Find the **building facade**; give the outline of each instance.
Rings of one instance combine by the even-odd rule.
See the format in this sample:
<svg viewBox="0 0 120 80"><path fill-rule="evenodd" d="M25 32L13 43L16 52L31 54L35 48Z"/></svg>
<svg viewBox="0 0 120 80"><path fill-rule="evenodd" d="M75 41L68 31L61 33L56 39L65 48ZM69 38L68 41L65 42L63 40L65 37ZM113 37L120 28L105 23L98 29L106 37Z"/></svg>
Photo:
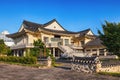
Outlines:
<svg viewBox="0 0 120 80"><path fill-rule="evenodd" d="M53 56L57 57L64 56L70 57L74 55L75 56L90 56L94 55L95 56L103 55L107 56L106 55L105 47L101 44L101 40L96 36L94 34L90 29L87 29L82 31L76 32L72 32L65 29L59 24L57 20L54 19L44 24L40 24L28 21L23 21L23 22L18 32L12 34L6 35L9 37L13 39L15 43L15 45L10 47L12 50L14 55L19 56L25 56L28 51L29 53L29 49L34 47L33 44L34 40L36 40L40 39L45 43L46 47L50 49L50 53L54 55Z"/></svg>

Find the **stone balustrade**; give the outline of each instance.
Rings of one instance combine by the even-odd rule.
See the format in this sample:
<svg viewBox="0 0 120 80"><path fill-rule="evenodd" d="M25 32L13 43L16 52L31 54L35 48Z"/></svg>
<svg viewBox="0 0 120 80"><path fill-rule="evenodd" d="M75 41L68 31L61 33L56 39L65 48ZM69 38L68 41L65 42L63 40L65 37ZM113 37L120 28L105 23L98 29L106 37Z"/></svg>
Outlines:
<svg viewBox="0 0 120 80"><path fill-rule="evenodd" d="M120 66L119 62L115 63L114 61L114 64L111 64L108 62L104 64L100 61L98 57L73 57L72 63L71 66L71 70L73 70L79 72L91 73L96 72L116 72L120 73Z"/></svg>
<svg viewBox="0 0 120 80"><path fill-rule="evenodd" d="M91 73L99 71L96 69L100 66L97 65L101 63L99 59L97 58L99 57L73 57L71 68L71 70L73 70L79 72Z"/></svg>

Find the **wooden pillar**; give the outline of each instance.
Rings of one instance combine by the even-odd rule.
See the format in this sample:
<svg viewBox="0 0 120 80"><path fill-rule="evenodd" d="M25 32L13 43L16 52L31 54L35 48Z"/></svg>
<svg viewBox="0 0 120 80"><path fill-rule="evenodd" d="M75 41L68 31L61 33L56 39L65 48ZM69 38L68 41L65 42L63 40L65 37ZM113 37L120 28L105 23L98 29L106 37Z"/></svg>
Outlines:
<svg viewBox="0 0 120 80"><path fill-rule="evenodd" d="M104 51L104 56L107 56L107 53L105 48Z"/></svg>
<svg viewBox="0 0 120 80"><path fill-rule="evenodd" d="M17 51L13 50L13 56L16 56L16 52Z"/></svg>
<svg viewBox="0 0 120 80"><path fill-rule="evenodd" d="M97 49L97 56L99 56L99 49Z"/></svg>
<svg viewBox="0 0 120 80"><path fill-rule="evenodd" d="M19 50L17 50L17 57L19 57Z"/></svg>
<svg viewBox="0 0 120 80"><path fill-rule="evenodd" d="M26 52L24 48L23 53L24 58L26 56Z"/></svg>
<svg viewBox="0 0 120 80"><path fill-rule="evenodd" d="M55 57L55 48L53 48L53 57Z"/></svg>

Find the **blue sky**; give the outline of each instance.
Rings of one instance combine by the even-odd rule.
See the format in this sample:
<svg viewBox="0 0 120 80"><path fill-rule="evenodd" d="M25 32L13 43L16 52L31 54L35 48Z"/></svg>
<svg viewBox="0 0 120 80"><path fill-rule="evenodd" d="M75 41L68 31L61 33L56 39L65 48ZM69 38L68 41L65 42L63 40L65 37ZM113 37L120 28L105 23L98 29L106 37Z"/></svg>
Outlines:
<svg viewBox="0 0 120 80"><path fill-rule="evenodd" d="M102 30L101 26L104 22L106 20L110 22L120 22L120 0L0 0L0 32L4 31L2 30L7 30L11 33L17 32L21 25L23 20L26 20L38 23L45 23L55 18L65 29L72 31L79 31L90 28L96 35L97 33L97 29L98 29Z"/></svg>

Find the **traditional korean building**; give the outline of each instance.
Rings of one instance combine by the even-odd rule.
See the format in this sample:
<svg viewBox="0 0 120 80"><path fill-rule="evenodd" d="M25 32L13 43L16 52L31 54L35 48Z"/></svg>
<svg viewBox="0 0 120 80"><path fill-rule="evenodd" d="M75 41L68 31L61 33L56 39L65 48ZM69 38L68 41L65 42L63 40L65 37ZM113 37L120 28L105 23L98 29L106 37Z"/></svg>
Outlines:
<svg viewBox="0 0 120 80"><path fill-rule="evenodd" d="M84 30L82 31L76 32L72 32L65 29L54 19L44 24L41 24L28 21L24 20L18 32L12 34L6 35L9 37L13 39L15 43L15 45L10 47L12 50L14 55L19 56L25 56L27 51L29 51L29 49L34 47L33 44L34 40L36 40L40 39L45 43L46 47L50 49L50 53L54 55L53 56L57 57L64 56L74 56L72 55L78 56L82 56L93 55L93 54L98 56L102 54L102 55L106 55L105 48L101 43L101 40L96 37L93 32L89 29Z"/></svg>

